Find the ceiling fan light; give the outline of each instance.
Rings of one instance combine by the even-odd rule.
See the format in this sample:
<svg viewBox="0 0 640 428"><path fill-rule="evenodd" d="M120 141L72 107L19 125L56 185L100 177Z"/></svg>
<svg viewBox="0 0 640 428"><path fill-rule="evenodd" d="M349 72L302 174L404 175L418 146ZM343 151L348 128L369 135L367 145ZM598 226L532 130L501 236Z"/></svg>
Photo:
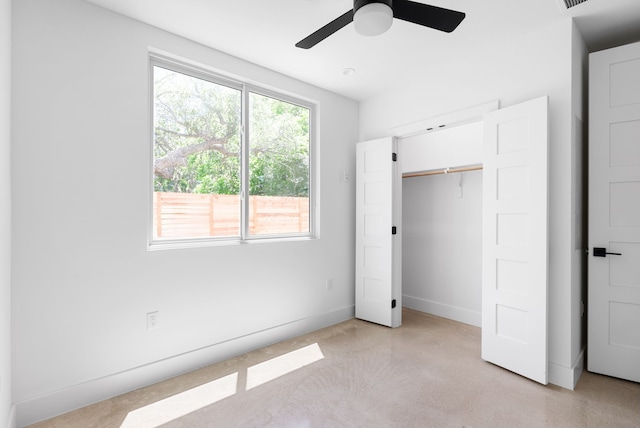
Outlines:
<svg viewBox="0 0 640 428"><path fill-rule="evenodd" d="M381 3L370 3L359 8L354 15L354 25L357 32L362 35L367 36L376 36L385 32L391 27L393 20L393 12L391 8L385 4Z"/></svg>

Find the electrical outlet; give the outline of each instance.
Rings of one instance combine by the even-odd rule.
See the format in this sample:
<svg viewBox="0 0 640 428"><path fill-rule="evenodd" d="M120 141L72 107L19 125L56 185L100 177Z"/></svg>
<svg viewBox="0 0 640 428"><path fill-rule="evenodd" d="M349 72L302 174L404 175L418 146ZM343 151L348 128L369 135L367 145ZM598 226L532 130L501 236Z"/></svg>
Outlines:
<svg viewBox="0 0 640 428"><path fill-rule="evenodd" d="M155 312L151 312L147 313L147 330L154 330L158 328L159 324L159 312L157 311L153 311Z"/></svg>

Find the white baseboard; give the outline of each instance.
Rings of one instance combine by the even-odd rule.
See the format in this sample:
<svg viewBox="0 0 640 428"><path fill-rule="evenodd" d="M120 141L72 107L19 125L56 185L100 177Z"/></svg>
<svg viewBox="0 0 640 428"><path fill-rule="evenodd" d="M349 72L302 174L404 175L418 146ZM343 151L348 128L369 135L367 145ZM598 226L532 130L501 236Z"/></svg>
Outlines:
<svg viewBox="0 0 640 428"><path fill-rule="evenodd" d="M419 298L405 295L403 295L403 306L412 309L449 319L479 327L481 327L481 312L477 312L466 309L448 305Z"/></svg>
<svg viewBox="0 0 640 428"><path fill-rule="evenodd" d="M137 389L159 382L238 355L292 338L354 318L355 309L353 305L332 312L303 319L250 334L145 365L72 386L61 390L15 404L13 423L10 428L22 427Z"/></svg>
<svg viewBox="0 0 640 428"><path fill-rule="evenodd" d="M16 410L15 405L12 405L9 412L8 419L6 425L7 428L18 428L17 424L15 414L16 416Z"/></svg>
<svg viewBox="0 0 640 428"><path fill-rule="evenodd" d="M572 367L566 367L549 361L548 368L548 379L549 383L571 390L574 390L584 369L584 358L585 350L583 347Z"/></svg>

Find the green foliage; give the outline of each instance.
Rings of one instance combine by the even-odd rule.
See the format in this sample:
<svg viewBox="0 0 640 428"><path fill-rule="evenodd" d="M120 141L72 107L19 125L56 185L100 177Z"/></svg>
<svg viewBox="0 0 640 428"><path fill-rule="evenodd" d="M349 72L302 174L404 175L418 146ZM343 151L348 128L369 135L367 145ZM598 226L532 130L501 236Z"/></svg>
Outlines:
<svg viewBox="0 0 640 428"><path fill-rule="evenodd" d="M154 186L156 191L195 193L238 194L241 189L240 165L241 161L241 93L237 90L160 68L155 66L155 103ZM249 110L249 190L251 195L284 196L309 196L309 109L251 92Z"/></svg>
<svg viewBox="0 0 640 428"><path fill-rule="evenodd" d="M272 98L252 93L250 97L250 116L249 120L250 138L250 193L256 195L281 196L309 196L309 109Z"/></svg>

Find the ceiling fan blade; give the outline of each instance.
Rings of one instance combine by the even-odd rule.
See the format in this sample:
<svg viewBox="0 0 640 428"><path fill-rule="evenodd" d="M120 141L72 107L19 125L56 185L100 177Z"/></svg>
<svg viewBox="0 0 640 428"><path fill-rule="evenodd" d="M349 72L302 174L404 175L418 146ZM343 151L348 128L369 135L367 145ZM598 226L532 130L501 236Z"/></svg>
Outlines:
<svg viewBox="0 0 640 428"><path fill-rule="evenodd" d="M415 2L408 0L394 0L393 5L394 17L406 21L425 26L446 32L452 32L462 21L466 15L465 13L430 5Z"/></svg>
<svg viewBox="0 0 640 428"><path fill-rule="evenodd" d="M309 49L339 30L353 21L354 11L350 10L329 23L302 40L294 46L305 49Z"/></svg>

